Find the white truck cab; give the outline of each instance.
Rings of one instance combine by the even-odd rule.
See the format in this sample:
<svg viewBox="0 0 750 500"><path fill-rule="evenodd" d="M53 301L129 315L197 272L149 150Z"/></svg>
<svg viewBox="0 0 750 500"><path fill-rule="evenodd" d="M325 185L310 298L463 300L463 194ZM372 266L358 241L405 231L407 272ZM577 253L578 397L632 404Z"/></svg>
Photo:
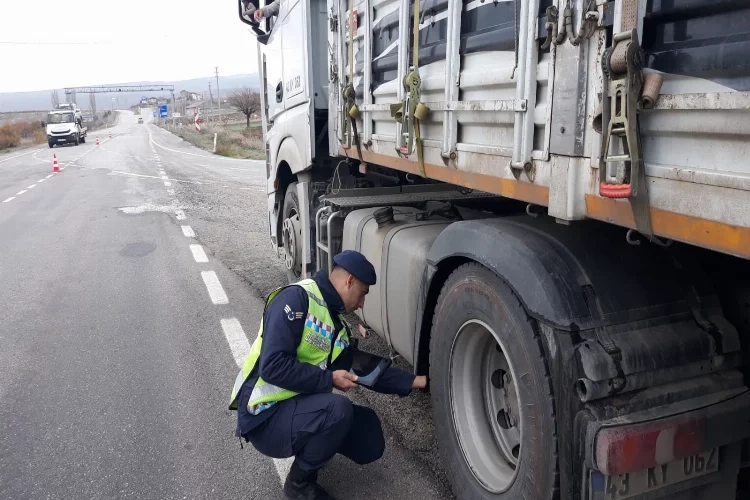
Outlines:
<svg viewBox="0 0 750 500"><path fill-rule="evenodd" d="M87 128L83 126L82 116L80 110L73 104L67 109L57 109L49 112L47 117L46 128L47 141L50 148L58 144L72 143L76 145L80 143L85 143ZM60 105L59 108L64 105Z"/></svg>

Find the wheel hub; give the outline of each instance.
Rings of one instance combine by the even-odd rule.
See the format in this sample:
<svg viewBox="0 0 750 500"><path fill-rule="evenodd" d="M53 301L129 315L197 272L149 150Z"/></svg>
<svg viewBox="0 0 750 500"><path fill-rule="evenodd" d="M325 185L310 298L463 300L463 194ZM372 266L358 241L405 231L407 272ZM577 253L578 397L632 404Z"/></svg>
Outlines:
<svg viewBox="0 0 750 500"><path fill-rule="evenodd" d="M301 239L302 231L298 213L294 213L288 218L284 220L283 224L282 241L285 254L285 264L288 269L293 271L298 274L301 273L302 237Z"/></svg>
<svg viewBox="0 0 750 500"><path fill-rule="evenodd" d="M521 449L521 415L514 373L498 334L482 321L472 320L463 325L455 338L450 360L451 382L451 404L455 429L463 455L470 469L480 484L491 493L498 494L508 490L515 480Z"/></svg>

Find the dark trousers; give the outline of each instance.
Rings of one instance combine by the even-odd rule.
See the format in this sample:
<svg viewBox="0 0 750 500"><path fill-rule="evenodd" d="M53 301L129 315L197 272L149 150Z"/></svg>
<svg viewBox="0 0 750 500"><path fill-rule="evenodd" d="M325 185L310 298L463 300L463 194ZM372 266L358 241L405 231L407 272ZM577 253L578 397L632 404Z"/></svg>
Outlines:
<svg viewBox="0 0 750 500"><path fill-rule="evenodd" d="M251 444L262 454L275 458L286 458L295 456L300 469L312 471L323 467L337 452L360 464L367 464L379 459L384 452L385 444L381 423L375 412L369 408L352 404L346 396L335 394L312 394L297 396L279 403L276 411L269 419L246 435Z"/></svg>

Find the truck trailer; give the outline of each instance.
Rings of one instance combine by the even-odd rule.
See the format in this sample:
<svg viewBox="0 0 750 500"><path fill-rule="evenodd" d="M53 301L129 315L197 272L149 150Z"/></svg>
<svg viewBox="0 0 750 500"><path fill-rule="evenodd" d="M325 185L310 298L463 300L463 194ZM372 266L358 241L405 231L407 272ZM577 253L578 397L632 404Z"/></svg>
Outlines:
<svg viewBox="0 0 750 500"><path fill-rule="evenodd" d="M347 248L363 252L376 267L379 282L372 288L359 318L420 374L428 374L438 445L452 490L458 499L747 499L750 462L750 57L750 2L728 0L281 0L278 15L255 22L237 1L240 18L256 36L266 158L269 235L274 250L284 259L290 283L332 266L333 256Z"/></svg>

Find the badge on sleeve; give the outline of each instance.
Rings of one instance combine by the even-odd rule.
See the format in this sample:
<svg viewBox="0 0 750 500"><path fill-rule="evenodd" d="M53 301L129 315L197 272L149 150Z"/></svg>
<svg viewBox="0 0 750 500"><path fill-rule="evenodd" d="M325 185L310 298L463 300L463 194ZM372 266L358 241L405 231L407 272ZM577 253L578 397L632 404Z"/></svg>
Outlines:
<svg viewBox="0 0 750 500"><path fill-rule="evenodd" d="M285 311L287 315L287 319L290 321L294 321L296 319L301 319L305 315L301 312L294 312L288 304L286 304L284 308L284 312Z"/></svg>

